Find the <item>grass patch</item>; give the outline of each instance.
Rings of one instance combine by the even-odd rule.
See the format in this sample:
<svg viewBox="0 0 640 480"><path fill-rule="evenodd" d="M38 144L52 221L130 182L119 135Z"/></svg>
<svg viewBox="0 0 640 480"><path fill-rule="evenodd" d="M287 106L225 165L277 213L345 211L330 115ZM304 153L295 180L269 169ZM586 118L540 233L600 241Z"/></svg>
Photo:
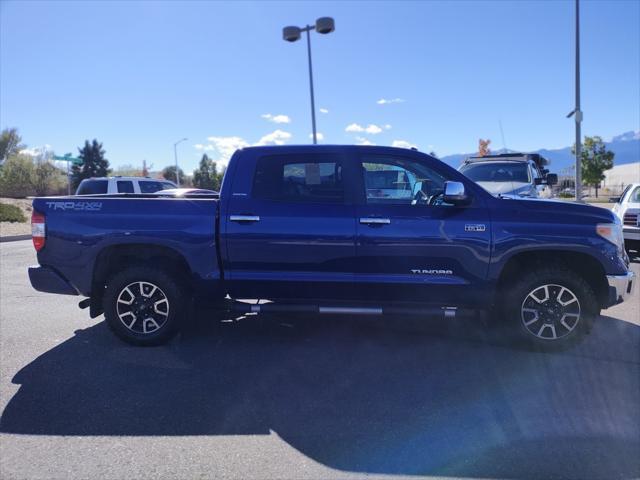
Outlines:
<svg viewBox="0 0 640 480"><path fill-rule="evenodd" d="M22 211L18 206L14 205L0 203L0 221L5 222L14 222L23 223L27 221L27 219Z"/></svg>

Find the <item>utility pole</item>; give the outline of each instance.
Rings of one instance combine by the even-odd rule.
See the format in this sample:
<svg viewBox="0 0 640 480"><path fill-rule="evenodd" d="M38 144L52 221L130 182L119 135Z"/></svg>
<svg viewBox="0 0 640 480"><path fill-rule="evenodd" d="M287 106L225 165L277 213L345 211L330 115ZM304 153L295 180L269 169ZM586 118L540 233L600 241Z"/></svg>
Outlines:
<svg viewBox="0 0 640 480"><path fill-rule="evenodd" d="M582 202L581 167L581 154L582 150L581 139L581 123L583 119L583 114L581 110L580 99L580 31L579 0L575 0L575 107L573 111L566 116L568 118L575 114L575 121L576 125L575 134L575 193L577 202Z"/></svg>

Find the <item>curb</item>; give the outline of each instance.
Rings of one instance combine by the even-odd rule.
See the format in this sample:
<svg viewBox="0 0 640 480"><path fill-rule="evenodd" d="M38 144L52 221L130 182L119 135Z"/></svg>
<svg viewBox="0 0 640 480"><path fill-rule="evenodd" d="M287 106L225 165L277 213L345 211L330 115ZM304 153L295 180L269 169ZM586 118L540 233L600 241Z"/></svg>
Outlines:
<svg viewBox="0 0 640 480"><path fill-rule="evenodd" d="M0 243L15 241L27 240L32 238L32 236L30 235L16 235L14 236L4 236L0 237Z"/></svg>

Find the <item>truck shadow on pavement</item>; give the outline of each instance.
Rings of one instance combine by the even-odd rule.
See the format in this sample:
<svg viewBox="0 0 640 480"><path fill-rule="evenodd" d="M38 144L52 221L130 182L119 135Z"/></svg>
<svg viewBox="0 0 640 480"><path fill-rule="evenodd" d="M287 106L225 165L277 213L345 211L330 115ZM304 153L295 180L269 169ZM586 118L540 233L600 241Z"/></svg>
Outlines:
<svg viewBox="0 0 640 480"><path fill-rule="evenodd" d="M609 317L601 317L583 344L562 353L548 354L515 348L500 340L500 331L485 330L469 322L379 325L339 319L244 318L223 323L199 320L168 346L144 349L127 346L114 337L103 322L80 331L20 370L12 381L21 386L0 417L0 432L42 435L125 435L130 436L275 434L307 456L329 467L355 472L500 478L627 478L640 476L640 327Z"/></svg>

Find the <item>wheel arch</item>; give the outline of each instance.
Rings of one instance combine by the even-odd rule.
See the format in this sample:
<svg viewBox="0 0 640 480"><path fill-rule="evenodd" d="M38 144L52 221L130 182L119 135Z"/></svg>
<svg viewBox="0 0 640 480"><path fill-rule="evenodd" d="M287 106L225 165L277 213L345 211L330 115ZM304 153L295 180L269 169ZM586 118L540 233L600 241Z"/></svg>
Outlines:
<svg viewBox="0 0 640 480"><path fill-rule="evenodd" d="M596 295L598 304L603 308L608 303L609 290L604 267L596 258L586 253L563 250L536 250L516 253L508 259L502 269L498 278L494 304L498 301L502 292L520 275L529 269L547 266L563 266L574 272L587 282Z"/></svg>
<svg viewBox="0 0 640 480"><path fill-rule="evenodd" d="M91 294L90 315L93 319L102 313L102 300L107 280L114 274L129 266L138 265L151 265L155 268L159 268L179 277L182 284L188 289L192 289L193 283L192 270L183 255L173 248L160 245L131 243L114 245L106 247L100 251L95 260L92 281Z"/></svg>

